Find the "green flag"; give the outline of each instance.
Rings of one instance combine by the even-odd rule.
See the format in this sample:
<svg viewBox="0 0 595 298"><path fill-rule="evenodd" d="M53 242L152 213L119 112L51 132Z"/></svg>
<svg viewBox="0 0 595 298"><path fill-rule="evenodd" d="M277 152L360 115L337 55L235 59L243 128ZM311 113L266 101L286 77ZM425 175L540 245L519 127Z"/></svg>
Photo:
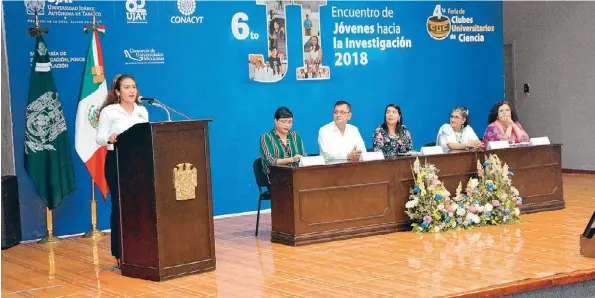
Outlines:
<svg viewBox="0 0 595 298"><path fill-rule="evenodd" d="M75 187L74 175L69 142L66 130L66 124L58 93L56 89L51 69L50 55L42 36L40 32L36 36L36 45L32 62L30 86L26 116L25 145L25 168L35 184L39 194L49 209L53 209L60 205L64 197L72 192Z"/></svg>

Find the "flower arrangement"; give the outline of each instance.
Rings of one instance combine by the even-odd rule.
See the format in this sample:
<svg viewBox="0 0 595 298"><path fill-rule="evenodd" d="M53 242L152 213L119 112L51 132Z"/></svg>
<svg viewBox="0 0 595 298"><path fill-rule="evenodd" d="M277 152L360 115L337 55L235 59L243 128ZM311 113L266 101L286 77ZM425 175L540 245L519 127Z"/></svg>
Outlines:
<svg viewBox="0 0 595 298"><path fill-rule="evenodd" d="M520 211L519 207L522 206L523 199L519 196L519 192L512 184L511 178L514 174L505 162L503 165L497 155L490 154L483 163L477 160L478 179L470 179L467 190L469 196L480 198L479 204L483 207L481 214L481 218L485 224L494 225L498 225L504 223L513 223L519 220Z"/></svg>
<svg viewBox="0 0 595 298"><path fill-rule="evenodd" d="M504 223L513 223L518 221L520 212L519 208L522 204L522 200L517 189L513 186L510 178L513 174L505 163L503 166L498 156L492 154L482 163L478 160L477 164L478 178L470 178L463 193L462 182L457 187L455 196L451 199L450 194L437 176L438 171L433 164L425 164L421 166L418 158L414 163L413 170L415 185L410 191L409 199L405 206L407 214L412 221L413 230L417 232L437 232L455 229L468 229L476 226L497 225Z"/></svg>
<svg viewBox="0 0 595 298"><path fill-rule="evenodd" d="M470 179L467 185L465 193L462 193L462 184L460 181L456 192L456 196L452 199L456 202L456 214L458 215L457 222L460 228L472 228L477 225L481 225L483 221L480 215L484 210L483 206L481 204L481 199L474 195L473 193L469 192L470 187L473 187L478 181Z"/></svg>
<svg viewBox="0 0 595 298"><path fill-rule="evenodd" d="M457 226L455 214L451 209L452 201L450 198L450 193L438 178L438 171L433 164L428 164L420 165L419 159L415 159L413 170L415 184L414 188L410 189L410 194L409 199L405 206L407 215L415 222L412 225L414 231L421 232L438 232L451 229Z"/></svg>

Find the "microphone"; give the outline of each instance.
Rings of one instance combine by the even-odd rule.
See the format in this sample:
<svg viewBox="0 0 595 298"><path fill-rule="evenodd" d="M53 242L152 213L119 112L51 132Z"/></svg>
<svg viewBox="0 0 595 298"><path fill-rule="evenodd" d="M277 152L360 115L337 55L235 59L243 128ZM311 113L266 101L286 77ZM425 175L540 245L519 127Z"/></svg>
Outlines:
<svg viewBox="0 0 595 298"><path fill-rule="evenodd" d="M154 102L157 101L155 98L151 98L147 97L139 96L138 99L141 103L145 102L150 105L153 105Z"/></svg>

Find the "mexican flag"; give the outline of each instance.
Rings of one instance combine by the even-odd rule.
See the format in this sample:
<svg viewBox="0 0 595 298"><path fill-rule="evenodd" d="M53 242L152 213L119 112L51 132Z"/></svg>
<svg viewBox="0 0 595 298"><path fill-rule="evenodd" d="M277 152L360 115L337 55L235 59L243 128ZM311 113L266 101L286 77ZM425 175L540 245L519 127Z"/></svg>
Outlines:
<svg viewBox="0 0 595 298"><path fill-rule="evenodd" d="M105 159L107 152L107 147L97 145L96 140L96 133L99 117L99 110L106 98L107 94L107 87L103 70L104 63L99 38L99 34L104 32L103 26L86 26L85 31L91 34L91 40L87 55L83 74L82 83L76 115L75 146L77 152L89 171L92 178L100 190L105 201L109 191L107 183L105 179L104 172Z"/></svg>
<svg viewBox="0 0 595 298"><path fill-rule="evenodd" d="M66 123L52 73L49 51L40 31L35 31L36 43L32 63L31 76L26 114L25 145L24 167L32 179L39 194L49 209L54 209L60 205L64 197L75 190L75 181Z"/></svg>

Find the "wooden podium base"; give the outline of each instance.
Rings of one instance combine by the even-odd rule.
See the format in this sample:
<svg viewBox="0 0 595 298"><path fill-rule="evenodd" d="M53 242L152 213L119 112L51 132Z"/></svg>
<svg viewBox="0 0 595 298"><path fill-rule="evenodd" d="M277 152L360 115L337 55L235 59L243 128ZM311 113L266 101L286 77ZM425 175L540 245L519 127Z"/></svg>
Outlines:
<svg viewBox="0 0 595 298"><path fill-rule="evenodd" d="M585 237L582 235L580 235L580 255L584 257L595 258L595 238L590 239Z"/></svg>

